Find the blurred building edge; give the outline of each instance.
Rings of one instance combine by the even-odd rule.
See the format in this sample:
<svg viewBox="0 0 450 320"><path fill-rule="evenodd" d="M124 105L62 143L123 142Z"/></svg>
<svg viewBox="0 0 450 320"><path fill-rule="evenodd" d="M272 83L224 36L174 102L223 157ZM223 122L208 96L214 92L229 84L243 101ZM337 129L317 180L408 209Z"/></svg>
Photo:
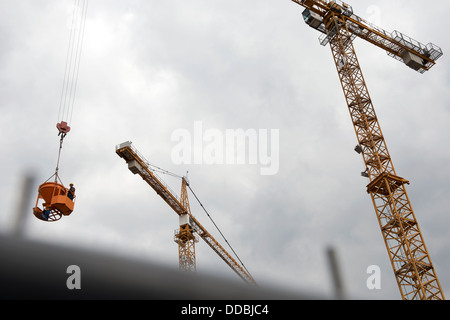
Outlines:
<svg viewBox="0 0 450 320"><path fill-rule="evenodd" d="M207 275L191 274L163 266L140 261L134 261L93 251L88 251L28 240L18 237L8 237L0 235L0 252L2 259L0 266L0 299L110 299L205 300L296 300L319 299L323 298L307 293L295 293L276 288L258 288L250 287L238 279L234 282L224 278ZM68 290L67 281L72 274L66 270L73 265L80 267L80 289Z"/></svg>
<svg viewBox="0 0 450 320"><path fill-rule="evenodd" d="M11 235L18 237L23 236L26 220L28 215L31 215L31 209L32 207L31 202L34 184L35 182L35 173L32 171L24 172L21 188L17 195L18 198L16 199L17 203L15 215L13 218L13 223L11 227Z"/></svg>
<svg viewBox="0 0 450 320"><path fill-rule="evenodd" d="M346 299L345 294L344 286L340 269L335 248L331 247L327 247L327 255L329 266L330 272L332 279L334 291L334 299L338 300L342 300Z"/></svg>

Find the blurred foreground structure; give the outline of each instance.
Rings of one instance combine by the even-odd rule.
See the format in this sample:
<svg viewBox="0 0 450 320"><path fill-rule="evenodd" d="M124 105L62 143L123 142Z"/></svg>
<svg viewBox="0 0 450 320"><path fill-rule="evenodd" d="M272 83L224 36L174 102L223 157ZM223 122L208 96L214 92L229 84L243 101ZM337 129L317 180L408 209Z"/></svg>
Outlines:
<svg viewBox="0 0 450 320"><path fill-rule="evenodd" d="M31 173L23 176L22 190L17 193L19 195L15 221L9 234L0 234L0 254L2 258L0 265L0 299L132 299L167 300L171 299L182 300L290 300L327 299L327 297L300 291L296 292L288 291L280 288L251 286L238 280L234 281L219 277L185 272L178 269L147 262L125 258L96 251L47 243L26 238L24 232L27 219L32 216L31 203L35 178ZM69 289L68 284L72 275L73 265L80 270L80 289ZM336 262L334 257L330 264L334 281L340 283ZM342 288L335 288L339 293L333 298L343 298ZM187 290L178 290L181 286Z"/></svg>
<svg viewBox="0 0 450 320"><path fill-rule="evenodd" d="M289 300L320 299L324 298L308 294L287 292L280 289L251 287L240 281L233 282L228 279L189 273L150 263L126 259L97 252L59 246L29 240L19 237L12 237L0 236L0 252L2 259L0 266L0 299L133 299L166 300L172 299L179 300ZM79 289L69 289L72 275L71 266L78 268L80 272Z"/></svg>

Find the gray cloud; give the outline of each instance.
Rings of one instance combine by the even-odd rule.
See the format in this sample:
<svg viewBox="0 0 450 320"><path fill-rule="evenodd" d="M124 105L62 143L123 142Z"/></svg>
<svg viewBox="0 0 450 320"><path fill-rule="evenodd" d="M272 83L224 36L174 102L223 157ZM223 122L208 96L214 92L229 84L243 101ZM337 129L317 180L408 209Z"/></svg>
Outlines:
<svg viewBox="0 0 450 320"><path fill-rule="evenodd" d="M356 298L400 298L370 199L365 190L366 180L359 176L364 164L353 150L356 141L329 49L319 46L316 33L303 23L300 7L289 1L225 1L97 1L90 1L72 131L67 137L63 153L61 173L64 182L75 182L78 192L76 209L72 216L50 226L32 218L27 222L28 237L103 249L176 265L178 257L173 235L179 219L150 187L128 171L124 162L113 152L116 144L129 140L153 163L180 175L188 171L192 186L257 281L331 294L331 285L324 252L329 244L336 246L349 296ZM56 121L69 33L66 24L70 1L3 1L0 5L0 70L2 169L0 226L6 232L14 213L15 199L22 171L31 167L42 182L53 173L58 145ZM355 39L360 62L398 173L413 182L408 190L442 286L449 296L450 277L444 272L450 268L448 217L450 171L448 146L450 111L448 105L449 69L446 55L427 75L416 74L378 49ZM203 121L205 128L230 129L280 129L280 172L274 176L259 176L259 167L251 165L174 165L170 157L172 148L171 133L180 128L191 130L195 120ZM438 30L445 19L445 9L425 15L419 1L380 1L380 20L389 32L395 28L423 42L433 41L447 50L449 38ZM197 245L197 272L210 272L230 277L236 276L203 242ZM369 291L366 287L366 267L378 264L382 271L382 291ZM191 206L196 217L221 241L214 229L191 196ZM360 1L353 7L360 16L367 16L371 1ZM179 193L180 181L163 178ZM436 1L442 9L449 6L445 1Z"/></svg>

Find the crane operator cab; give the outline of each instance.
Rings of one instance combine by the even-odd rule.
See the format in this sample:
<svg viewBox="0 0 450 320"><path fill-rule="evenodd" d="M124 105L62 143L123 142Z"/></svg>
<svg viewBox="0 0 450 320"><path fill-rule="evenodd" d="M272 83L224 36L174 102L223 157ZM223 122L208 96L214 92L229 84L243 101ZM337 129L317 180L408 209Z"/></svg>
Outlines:
<svg viewBox="0 0 450 320"><path fill-rule="evenodd" d="M326 32L323 18L318 14L308 9L305 9L302 14L304 20L306 24L307 24L311 27L325 34L326 34Z"/></svg>
<svg viewBox="0 0 450 320"><path fill-rule="evenodd" d="M75 191L72 183L70 184L71 188L67 188L56 182L46 182L39 186L38 195L35 206L33 209L33 215L40 220L50 222L58 221L63 216L68 216L74 211Z"/></svg>

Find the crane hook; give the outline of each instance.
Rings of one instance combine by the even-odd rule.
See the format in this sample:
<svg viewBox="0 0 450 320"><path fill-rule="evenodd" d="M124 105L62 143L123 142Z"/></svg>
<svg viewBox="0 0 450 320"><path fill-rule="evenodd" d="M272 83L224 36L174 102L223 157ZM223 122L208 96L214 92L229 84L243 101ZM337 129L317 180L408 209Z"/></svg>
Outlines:
<svg viewBox="0 0 450 320"><path fill-rule="evenodd" d="M60 122L62 123L57 123L57 125L56 126L59 131L58 137L60 135L61 135L65 136L69 131L70 133L71 128L68 126L67 122L63 121Z"/></svg>
<svg viewBox="0 0 450 320"><path fill-rule="evenodd" d="M61 121L61 123L57 123L57 125L56 126L59 131L58 136L61 136L60 141L60 146L58 154L58 158L56 167L55 172L55 182L57 181L58 177L59 165L62 148L64 139L66 136L68 132L70 132L71 129L65 121Z"/></svg>

